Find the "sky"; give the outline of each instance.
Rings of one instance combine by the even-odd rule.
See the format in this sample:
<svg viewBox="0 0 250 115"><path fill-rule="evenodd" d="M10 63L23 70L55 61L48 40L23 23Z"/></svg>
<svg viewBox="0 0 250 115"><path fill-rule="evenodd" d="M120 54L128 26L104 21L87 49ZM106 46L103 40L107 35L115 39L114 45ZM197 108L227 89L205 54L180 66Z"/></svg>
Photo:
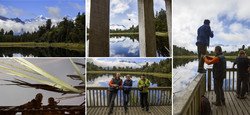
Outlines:
<svg viewBox="0 0 250 115"><path fill-rule="evenodd" d="M54 23L60 22L62 18L66 16L70 16L72 18L76 17L78 13L79 12L84 13L85 11L85 0L0 0L0 16L4 16L10 18L14 18L18 17L22 20L28 19L35 18L41 15L42 15L47 18L51 18ZM30 32L35 30L39 25L43 25L46 21L39 21L35 23L21 25L23 24L15 23L14 21L10 21L4 22L0 20L0 28L5 28L3 29L10 31L8 30L12 29L17 33L21 31L21 28L24 28L24 31L28 31Z"/></svg>
<svg viewBox="0 0 250 115"><path fill-rule="evenodd" d="M173 44L180 47L184 47L189 50L197 52L197 47L195 46L197 35L197 30L203 23L204 19L208 19L211 21L210 25L213 32L214 30L214 38L210 39L210 47L207 49L210 51L214 50L214 46L218 45L222 46L223 51L236 51L243 45L250 46L250 42L249 38L250 34L250 17L249 8L250 0L174 0L173 5Z"/></svg>
<svg viewBox="0 0 250 115"><path fill-rule="evenodd" d="M137 0L110 0L110 25L123 25L126 27L124 28L120 28L123 29L127 29L131 27L133 25L138 25L138 7ZM166 9L165 5L165 1L163 0L154 0L154 12L159 11L160 11L161 8L165 10ZM86 8L87 10L87 15L89 14L90 3L89 0L87 0L87 4ZM119 26L111 26L110 29L119 28ZM89 20L89 17L87 16L87 20ZM87 24L88 25L89 21Z"/></svg>
<svg viewBox="0 0 250 115"><path fill-rule="evenodd" d="M103 67L114 67L112 66L121 67L126 67L139 68L146 64L148 62L149 66L150 65L155 62L158 63L162 60L164 60L167 58L88 58L87 61L89 62L93 62L95 65Z"/></svg>

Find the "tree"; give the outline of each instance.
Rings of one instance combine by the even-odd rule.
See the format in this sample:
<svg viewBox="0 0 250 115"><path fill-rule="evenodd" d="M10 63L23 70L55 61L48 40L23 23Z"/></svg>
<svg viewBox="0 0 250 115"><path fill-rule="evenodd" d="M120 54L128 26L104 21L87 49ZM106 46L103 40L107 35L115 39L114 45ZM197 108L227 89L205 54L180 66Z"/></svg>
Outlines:
<svg viewBox="0 0 250 115"><path fill-rule="evenodd" d="M46 22L46 30L50 30L51 29L51 25L52 25L51 19L48 19Z"/></svg>

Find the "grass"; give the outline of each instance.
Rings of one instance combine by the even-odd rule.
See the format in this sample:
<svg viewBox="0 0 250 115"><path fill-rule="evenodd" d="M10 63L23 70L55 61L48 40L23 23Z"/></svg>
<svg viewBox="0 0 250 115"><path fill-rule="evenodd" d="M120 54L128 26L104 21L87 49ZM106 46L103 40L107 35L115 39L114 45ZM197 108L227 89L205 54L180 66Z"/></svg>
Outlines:
<svg viewBox="0 0 250 115"><path fill-rule="evenodd" d="M198 58L198 56L197 55L194 55L190 56L175 56L172 58L192 58L190 59ZM228 59L236 59L237 56L225 56L227 60ZM214 57L213 55L212 57Z"/></svg>
<svg viewBox="0 0 250 115"><path fill-rule="evenodd" d="M146 75L152 75L157 77L172 78L172 76L170 72L169 74L163 73L149 73L139 72L135 72L121 71L87 71L88 74L96 74L109 73L114 74L115 73L128 74L132 74L141 75L142 73Z"/></svg>
<svg viewBox="0 0 250 115"><path fill-rule="evenodd" d="M0 45L0 47L20 47L27 48L42 47L53 47L62 48L70 50L81 51L85 51L85 44L83 43L55 43L39 42L40 43L32 42L1 42Z"/></svg>

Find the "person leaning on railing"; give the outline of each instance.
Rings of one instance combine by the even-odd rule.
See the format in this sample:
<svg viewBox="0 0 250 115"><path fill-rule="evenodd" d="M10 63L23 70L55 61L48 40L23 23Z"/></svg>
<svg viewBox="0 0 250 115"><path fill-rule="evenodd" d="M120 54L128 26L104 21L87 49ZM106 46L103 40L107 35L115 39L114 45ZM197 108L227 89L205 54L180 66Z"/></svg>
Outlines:
<svg viewBox="0 0 250 115"><path fill-rule="evenodd" d="M246 98L245 95L248 89L248 85L249 77L248 79L249 75L248 70L250 64L250 60L248 59L244 50L240 50L238 56L234 62L233 67L232 66L233 70L236 64L237 66L237 88L236 95L237 93L237 98L244 99Z"/></svg>
<svg viewBox="0 0 250 115"><path fill-rule="evenodd" d="M146 78L145 77L144 73L142 76L141 74L141 79L139 80L138 85L140 92L140 101L142 110L144 110L144 104L146 108L146 111L150 113L149 109L148 96L148 88L150 85L150 81Z"/></svg>
<svg viewBox="0 0 250 115"><path fill-rule="evenodd" d="M109 83L109 87L110 85L109 90L109 99L110 109L108 114L109 114L113 113L114 101L117 95L117 93L120 87L121 88L122 87L122 83L123 83L122 79L120 79L120 73L118 73L117 72L116 77L112 78L110 82Z"/></svg>

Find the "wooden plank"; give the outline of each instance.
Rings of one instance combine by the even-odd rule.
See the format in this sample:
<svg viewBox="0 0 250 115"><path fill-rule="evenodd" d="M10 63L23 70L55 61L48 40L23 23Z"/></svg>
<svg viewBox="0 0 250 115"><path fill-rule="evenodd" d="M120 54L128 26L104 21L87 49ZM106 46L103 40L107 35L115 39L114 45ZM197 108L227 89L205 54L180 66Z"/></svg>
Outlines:
<svg viewBox="0 0 250 115"><path fill-rule="evenodd" d="M225 92L225 97L226 101L225 99L226 103L226 108L228 112L227 111L228 115L236 115L237 113L233 103L232 104L232 100L230 96L229 97L229 92Z"/></svg>
<svg viewBox="0 0 250 115"><path fill-rule="evenodd" d="M231 85L230 87L231 78L230 80L231 76L231 71L229 71L229 91L231 91Z"/></svg>
<svg viewBox="0 0 250 115"><path fill-rule="evenodd" d="M239 104L236 99L233 93L229 93L230 96L235 107L238 113L238 114L243 115L242 111Z"/></svg>
<svg viewBox="0 0 250 115"><path fill-rule="evenodd" d="M99 101L98 90L95 90L95 92L96 96L95 94L97 101L96 100L97 104L96 106L99 106Z"/></svg>

